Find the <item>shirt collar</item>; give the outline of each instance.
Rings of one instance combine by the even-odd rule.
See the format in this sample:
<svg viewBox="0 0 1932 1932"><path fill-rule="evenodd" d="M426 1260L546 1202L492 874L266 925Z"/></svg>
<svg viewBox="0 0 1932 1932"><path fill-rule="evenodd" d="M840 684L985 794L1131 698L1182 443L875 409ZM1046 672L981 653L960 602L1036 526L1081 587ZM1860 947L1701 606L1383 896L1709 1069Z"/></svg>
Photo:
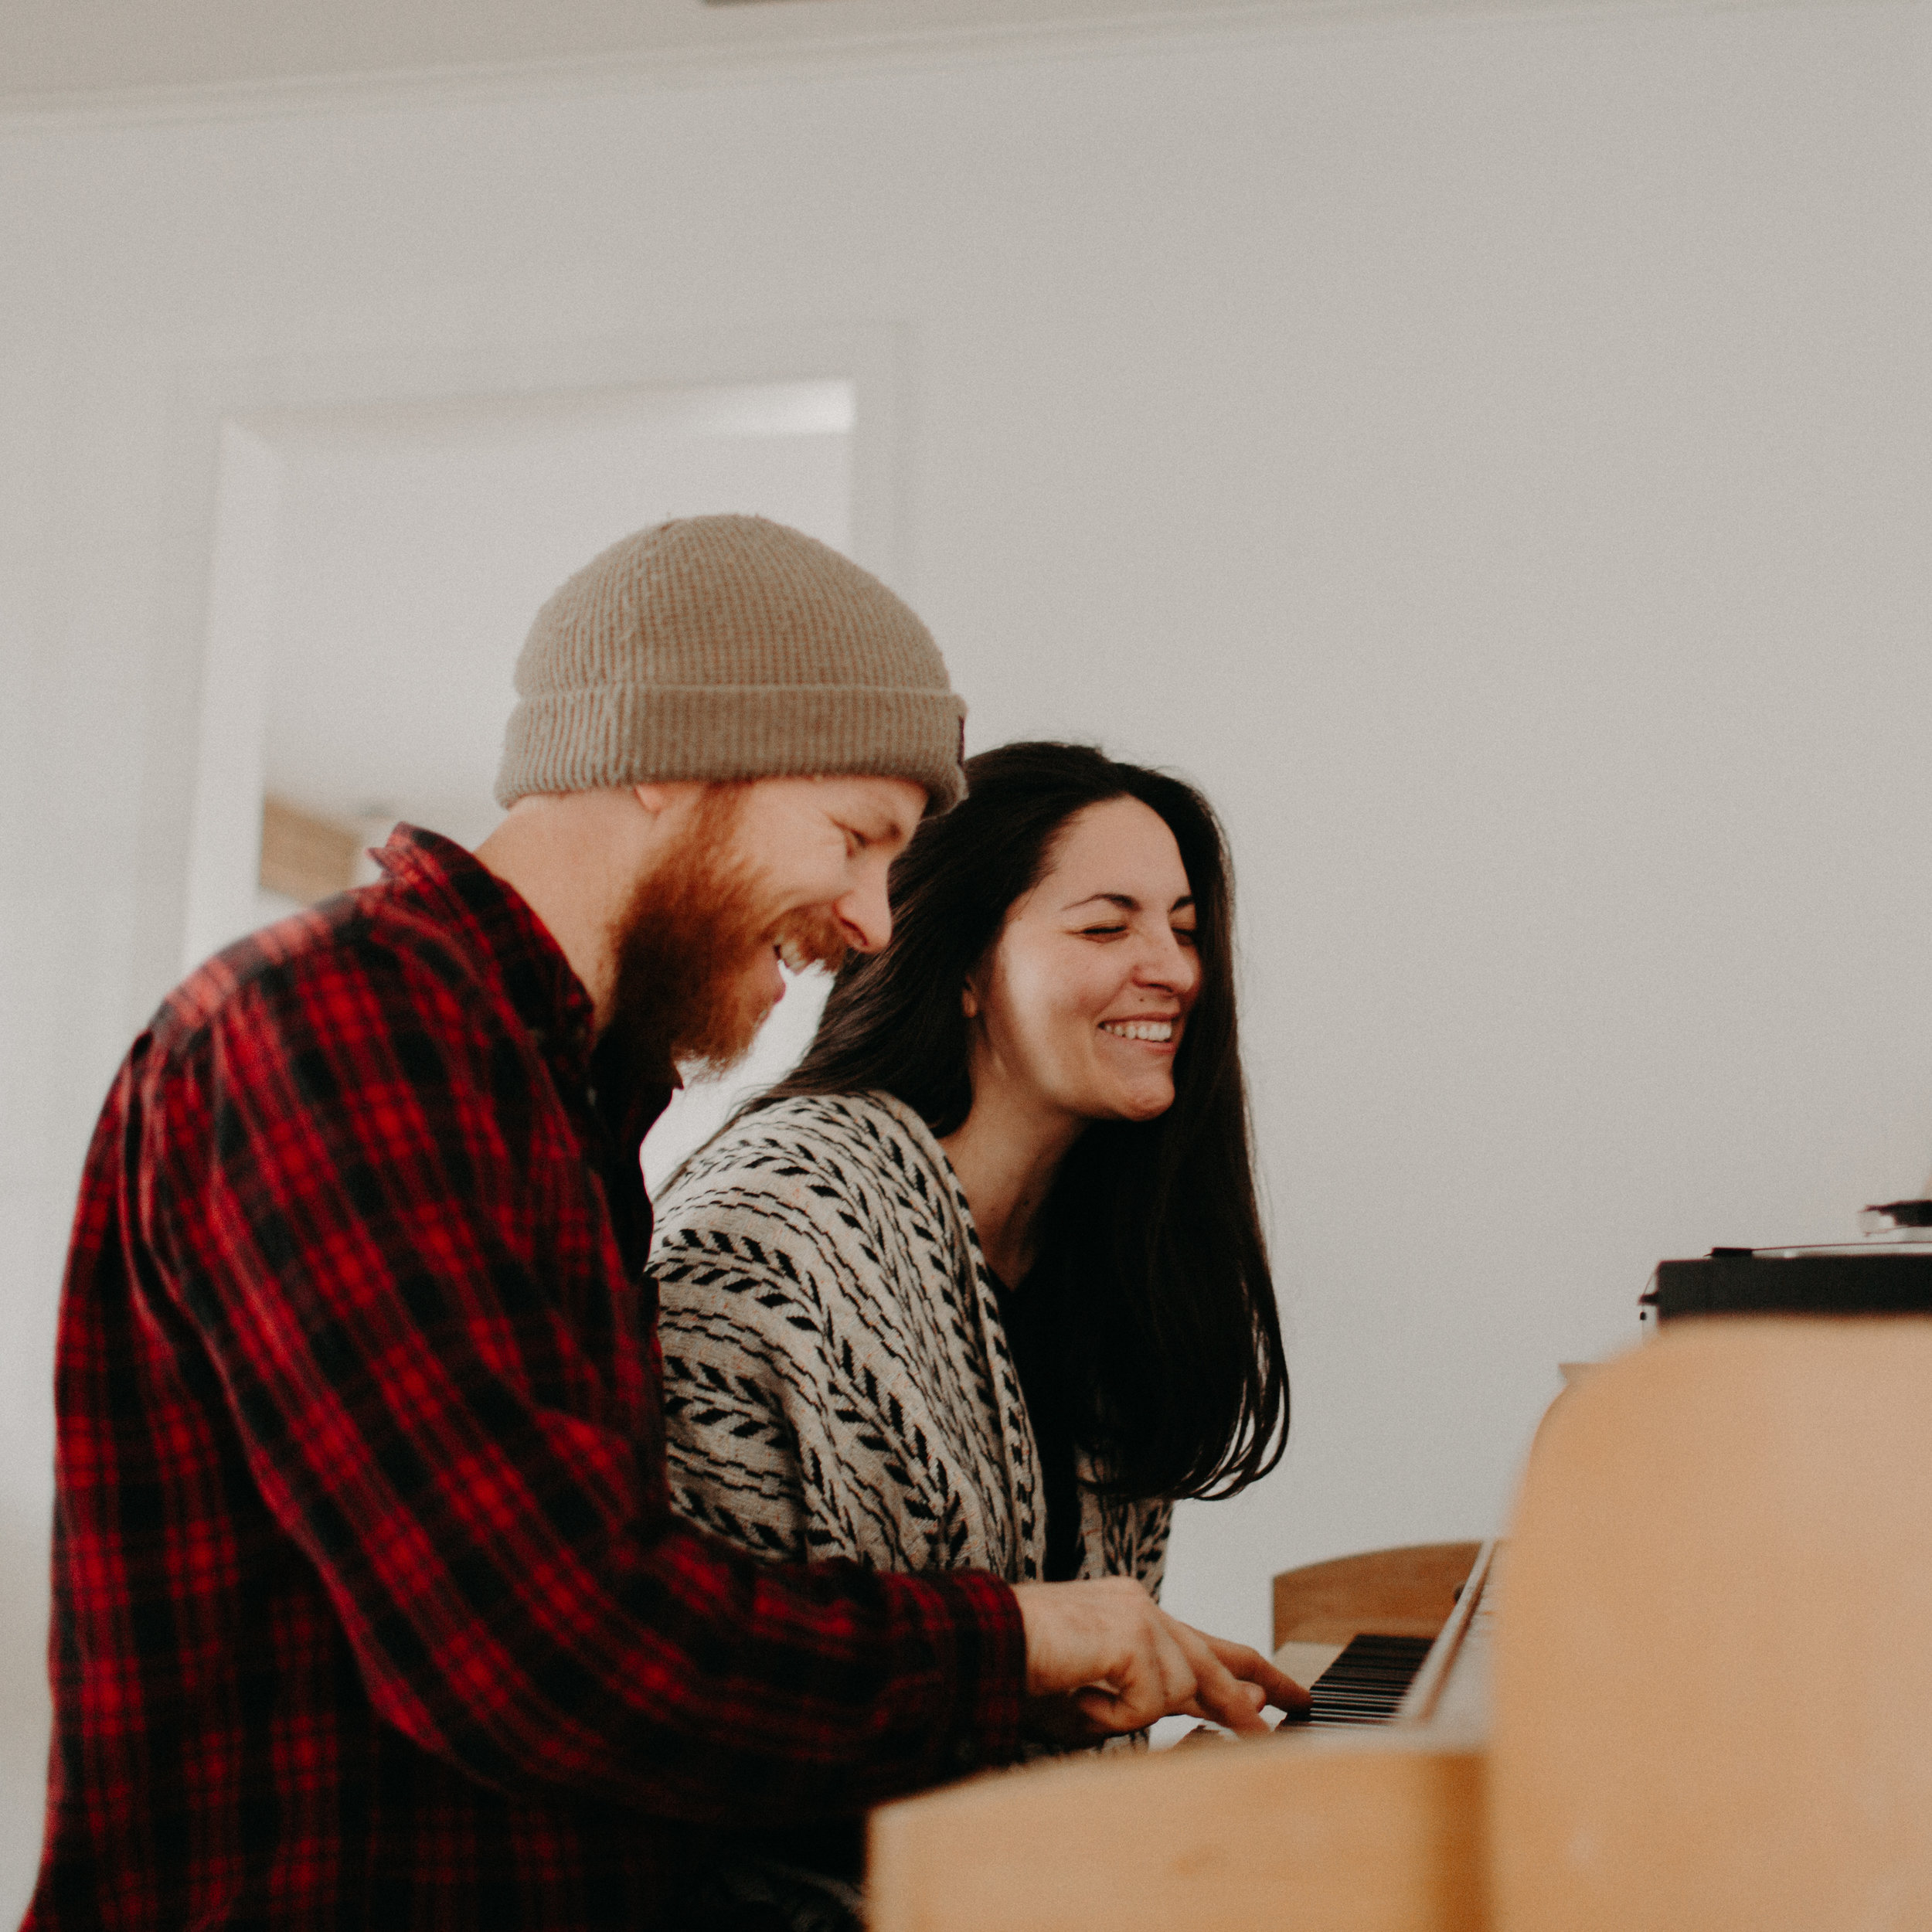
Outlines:
<svg viewBox="0 0 1932 1932"><path fill-rule="evenodd" d="M553 936L519 893L463 848L434 832L400 824L373 857L394 886L430 906L440 924L453 928L494 971L514 1009L559 1073L580 1080L588 1066L595 1041L594 1002Z"/></svg>

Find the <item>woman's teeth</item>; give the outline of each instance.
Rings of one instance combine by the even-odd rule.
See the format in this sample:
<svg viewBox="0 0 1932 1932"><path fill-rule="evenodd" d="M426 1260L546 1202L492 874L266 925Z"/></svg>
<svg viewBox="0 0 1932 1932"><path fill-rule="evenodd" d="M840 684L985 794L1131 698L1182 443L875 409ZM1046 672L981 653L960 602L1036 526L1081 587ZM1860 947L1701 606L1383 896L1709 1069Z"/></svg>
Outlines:
<svg viewBox="0 0 1932 1932"><path fill-rule="evenodd" d="M1169 1020L1156 1021L1100 1022L1101 1029L1121 1038L1153 1043L1170 1042L1173 1035L1173 1022Z"/></svg>

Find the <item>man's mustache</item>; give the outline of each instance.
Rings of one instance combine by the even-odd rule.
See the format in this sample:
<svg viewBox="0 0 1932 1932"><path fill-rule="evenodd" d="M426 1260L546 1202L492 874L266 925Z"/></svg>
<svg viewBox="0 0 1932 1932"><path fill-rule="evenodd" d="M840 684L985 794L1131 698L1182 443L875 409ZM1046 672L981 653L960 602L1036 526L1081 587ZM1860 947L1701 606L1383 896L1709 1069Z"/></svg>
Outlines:
<svg viewBox="0 0 1932 1932"><path fill-rule="evenodd" d="M852 949L842 921L827 907L801 908L781 917L772 930L770 941L784 965L794 973L801 973L814 966L823 966L836 975Z"/></svg>

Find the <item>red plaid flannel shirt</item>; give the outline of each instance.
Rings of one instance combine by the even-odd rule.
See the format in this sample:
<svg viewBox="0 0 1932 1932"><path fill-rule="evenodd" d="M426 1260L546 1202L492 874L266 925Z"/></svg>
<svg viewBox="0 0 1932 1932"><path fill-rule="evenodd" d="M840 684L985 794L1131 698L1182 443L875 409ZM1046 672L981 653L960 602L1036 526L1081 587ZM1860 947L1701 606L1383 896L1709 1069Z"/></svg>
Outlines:
<svg viewBox="0 0 1932 1932"><path fill-rule="evenodd" d="M666 1096L600 1097L589 1000L553 941L515 892L447 841L403 830L384 853L389 879L233 947L178 988L132 1049L102 1114L86 1170L61 1309L53 1670L56 1711L46 1851L27 1927L635 1927L682 1923L682 1885L719 1827L831 1818L1015 1753L1025 1651L1015 1599L995 1579L757 1566L668 1514L641 1138Z"/></svg>

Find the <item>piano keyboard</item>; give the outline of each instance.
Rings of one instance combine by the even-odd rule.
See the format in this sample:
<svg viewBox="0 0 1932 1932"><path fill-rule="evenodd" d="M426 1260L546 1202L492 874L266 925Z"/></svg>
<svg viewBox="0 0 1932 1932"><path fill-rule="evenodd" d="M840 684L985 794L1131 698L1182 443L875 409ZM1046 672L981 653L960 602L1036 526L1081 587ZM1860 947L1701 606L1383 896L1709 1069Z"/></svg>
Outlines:
<svg viewBox="0 0 1932 1932"><path fill-rule="evenodd" d="M1431 1649L1434 1640L1428 1638L1381 1635L1366 1633L1356 1635L1309 1687L1311 1702L1308 1724L1315 1727L1382 1723L1390 1720Z"/></svg>

